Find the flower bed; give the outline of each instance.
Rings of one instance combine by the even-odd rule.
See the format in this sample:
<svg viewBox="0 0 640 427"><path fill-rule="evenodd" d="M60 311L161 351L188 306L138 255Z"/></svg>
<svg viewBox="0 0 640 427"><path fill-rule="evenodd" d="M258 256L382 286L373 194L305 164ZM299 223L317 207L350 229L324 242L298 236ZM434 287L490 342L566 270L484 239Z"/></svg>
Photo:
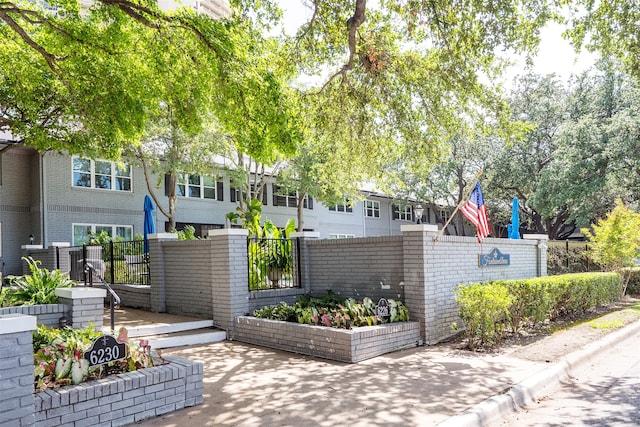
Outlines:
<svg viewBox="0 0 640 427"><path fill-rule="evenodd" d="M35 394L35 425L91 425L112 426L128 425L142 420L171 412L183 408L197 405L203 403L203 368L202 363L175 357L166 357L167 364L112 376L102 379L81 384L42 391Z"/></svg>
<svg viewBox="0 0 640 427"><path fill-rule="evenodd" d="M349 363L354 363L395 351L419 345L419 322L401 322L344 329L302 324L244 316L240 316L236 319L234 339L252 344Z"/></svg>

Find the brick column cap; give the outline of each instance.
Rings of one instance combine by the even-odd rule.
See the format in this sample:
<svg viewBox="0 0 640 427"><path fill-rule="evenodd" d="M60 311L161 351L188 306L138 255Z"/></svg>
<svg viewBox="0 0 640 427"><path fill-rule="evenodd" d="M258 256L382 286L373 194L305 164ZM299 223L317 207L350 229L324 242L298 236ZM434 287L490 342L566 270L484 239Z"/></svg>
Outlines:
<svg viewBox="0 0 640 427"><path fill-rule="evenodd" d="M36 322L37 320L35 316L25 315L18 313L11 313L13 314L0 315L0 335L5 334L16 333L21 332L32 331L36 329Z"/></svg>
<svg viewBox="0 0 640 427"><path fill-rule="evenodd" d="M549 239L548 235L542 234L523 234L523 239L526 240L549 240Z"/></svg>
<svg viewBox="0 0 640 427"><path fill-rule="evenodd" d="M23 250L34 250L43 249L43 245L22 245L21 248Z"/></svg>
<svg viewBox="0 0 640 427"><path fill-rule="evenodd" d="M179 239L177 233L157 233L153 234L149 234L148 237L149 240L175 240Z"/></svg>
<svg viewBox="0 0 640 427"><path fill-rule="evenodd" d="M317 239L321 237L319 232L311 232L307 231L305 232L294 232L289 234L289 237L294 238L299 238L297 237L304 238L313 238Z"/></svg>
<svg viewBox="0 0 640 427"><path fill-rule="evenodd" d="M105 289L89 287L72 287L68 288L55 288L55 295L62 298L72 299L95 298L106 298L106 291Z"/></svg>
<svg viewBox="0 0 640 427"><path fill-rule="evenodd" d="M240 228L228 228L226 229L218 229L208 230L207 234L209 237L218 236L233 236L231 235L240 236L248 236L250 232L246 229Z"/></svg>
<svg viewBox="0 0 640 427"><path fill-rule="evenodd" d="M407 224L405 225L401 225L401 232L405 233L406 232L437 232L438 230L438 226L434 224Z"/></svg>
<svg viewBox="0 0 640 427"><path fill-rule="evenodd" d="M49 245L51 247L69 247L71 246L70 242L50 242Z"/></svg>

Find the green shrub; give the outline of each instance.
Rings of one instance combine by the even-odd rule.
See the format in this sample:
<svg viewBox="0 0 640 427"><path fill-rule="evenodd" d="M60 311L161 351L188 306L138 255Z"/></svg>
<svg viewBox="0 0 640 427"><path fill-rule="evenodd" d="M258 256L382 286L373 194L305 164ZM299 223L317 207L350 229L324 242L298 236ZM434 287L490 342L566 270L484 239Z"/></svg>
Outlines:
<svg viewBox="0 0 640 427"><path fill-rule="evenodd" d="M548 286L553 308L551 314L552 319L564 316L572 316L581 314L591 308L615 301L619 298L619 290L620 276L616 273L609 273L596 272L592 273L579 273L541 278L547 280Z"/></svg>
<svg viewBox="0 0 640 427"><path fill-rule="evenodd" d="M619 273L582 273L517 280L506 280L458 286L456 301L459 305L459 316L465 323L469 349L473 349L479 346L492 346L498 343L503 337L505 323L510 323L512 331L516 332L525 324L534 325L547 319L553 319L563 316L572 316L582 314L588 309L616 301L619 295Z"/></svg>
<svg viewBox="0 0 640 427"><path fill-rule="evenodd" d="M513 298L509 308L509 315L512 332L517 332L526 324L535 325L545 320L549 317L552 307L552 302L547 289L546 281L533 279L526 280L507 280L500 282L496 282L502 284L507 287Z"/></svg>
<svg viewBox="0 0 640 427"><path fill-rule="evenodd" d="M28 264L31 274L23 276L9 276L9 281L12 287L8 293L12 303L16 305L54 304L58 302L58 298L55 294L55 289L60 288L69 287L77 282L70 279L68 275L63 273L58 270L49 271L48 269L38 267L41 262L30 257L21 258Z"/></svg>
<svg viewBox="0 0 640 427"><path fill-rule="evenodd" d="M514 299L507 286L498 282L492 283L477 283L459 286L456 293L455 300L459 305L459 316L465 323L468 348L474 349L480 346L492 346L501 341L504 336L505 325L509 320L509 308Z"/></svg>

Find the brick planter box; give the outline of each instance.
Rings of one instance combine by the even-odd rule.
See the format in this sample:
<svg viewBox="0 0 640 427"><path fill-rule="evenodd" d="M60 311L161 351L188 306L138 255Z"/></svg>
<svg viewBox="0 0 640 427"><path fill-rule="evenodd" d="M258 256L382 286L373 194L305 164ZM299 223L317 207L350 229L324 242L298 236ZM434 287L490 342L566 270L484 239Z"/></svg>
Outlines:
<svg viewBox="0 0 640 427"><path fill-rule="evenodd" d="M37 319L37 323L56 328L59 326L60 318L67 317L70 311L70 307L65 304L45 304L41 305L28 305L0 308L0 316L10 314L19 314L35 316Z"/></svg>
<svg viewBox="0 0 640 427"><path fill-rule="evenodd" d="M166 357L168 364L117 375L73 386L68 386L35 393L35 426L60 426L64 425L87 426L120 426L132 424L141 420L161 415L183 408L197 405L203 403L203 367L202 363L176 357Z"/></svg>
<svg viewBox="0 0 640 427"><path fill-rule="evenodd" d="M419 322L403 322L349 329L341 329L256 318L247 316L240 316L236 319L234 339L240 341L307 355L350 363L354 363L398 350L418 346L419 338Z"/></svg>

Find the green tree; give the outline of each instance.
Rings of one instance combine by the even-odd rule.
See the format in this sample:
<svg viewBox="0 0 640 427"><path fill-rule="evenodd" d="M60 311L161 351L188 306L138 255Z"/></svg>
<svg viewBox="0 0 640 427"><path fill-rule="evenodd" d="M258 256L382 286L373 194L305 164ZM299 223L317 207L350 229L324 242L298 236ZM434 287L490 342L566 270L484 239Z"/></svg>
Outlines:
<svg viewBox="0 0 640 427"><path fill-rule="evenodd" d="M170 105L181 128L194 132L201 126L201 113L207 109L214 87L210 82L219 80L222 65L231 46L228 30L229 23L198 15L186 8L179 8L172 12L162 12L155 2L97 1L85 8L79 1L54 1L40 2L3 2L0 9L0 130L10 132L19 142L40 150L58 150L106 158L118 158L123 147L138 144L148 124L162 105Z"/></svg>
<svg viewBox="0 0 640 427"><path fill-rule="evenodd" d="M640 32L640 8L637 1L617 0L596 1L584 0L567 2L571 8L570 26L567 32L575 46L579 49L585 47L591 51L600 51L603 57L613 56L619 59L627 72L640 81L640 44L637 39Z"/></svg>
<svg viewBox="0 0 640 427"><path fill-rule="evenodd" d="M181 129L175 119L170 109L166 108L149 124L142 145L132 152L127 149L128 157L136 159L143 169L147 190L161 213L167 218L169 230L174 230L176 226L177 200L177 188L178 180L181 174L192 174L211 177L216 177L221 169L216 163L215 155L219 152L219 142L222 137L215 129L211 121L197 133L188 133ZM156 190L158 188L164 188L167 199L166 207ZM158 176L159 181L154 183L152 173Z"/></svg>
<svg viewBox="0 0 640 427"><path fill-rule="evenodd" d="M615 208L602 219L592 225L592 230L584 228L581 230L589 240L589 254L595 263L603 266L608 271L617 271L621 274L620 289L621 298L625 294L629 278L631 273L628 267L635 265L636 261L640 256L640 215L625 206L621 200L617 200Z"/></svg>
<svg viewBox="0 0 640 427"><path fill-rule="evenodd" d="M301 74L319 76L319 81L296 83L305 94L302 105L310 127L323 135L323 140L335 144L322 163L332 171L348 171L351 175L377 180L388 163L404 163L404 167L414 171L426 171L445 154L446 144L454 135L480 133L497 128L509 134L512 130L507 109L497 88L492 83L504 64L495 52L497 47L532 52L537 42L539 28L553 14L546 3L510 2L489 5L484 2L431 1L383 2L374 7L361 0L350 2L314 1L311 17L288 42L292 60L299 64ZM524 15L520 10L528 8L532 12Z"/></svg>
<svg viewBox="0 0 640 427"><path fill-rule="evenodd" d="M560 81L553 75L543 77L533 74L520 76L510 98L510 106L514 119L528 122L530 127L523 138L501 147L489 157L486 174L489 179L487 190L487 199L496 199L503 200L507 206L513 197L518 197L524 214L522 220L523 224L542 233L546 231L553 239L569 217L569 212L564 199L551 206L533 201L538 192L548 192L553 180L557 175L554 162L558 147L557 137L567 116L567 92Z"/></svg>

